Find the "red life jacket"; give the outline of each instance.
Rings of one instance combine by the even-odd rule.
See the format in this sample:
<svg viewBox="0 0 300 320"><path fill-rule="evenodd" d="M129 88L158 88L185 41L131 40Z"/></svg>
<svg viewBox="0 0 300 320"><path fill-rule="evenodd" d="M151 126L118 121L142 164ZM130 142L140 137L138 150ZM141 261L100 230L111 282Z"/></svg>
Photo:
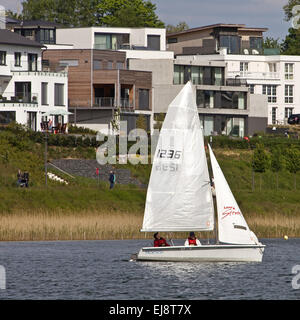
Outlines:
<svg viewBox="0 0 300 320"><path fill-rule="evenodd" d="M154 247L169 246L169 245L164 238L159 238L161 239L155 239L154 242Z"/></svg>
<svg viewBox="0 0 300 320"><path fill-rule="evenodd" d="M189 237L188 239L189 243L189 245L197 245L196 239L197 238L193 239Z"/></svg>

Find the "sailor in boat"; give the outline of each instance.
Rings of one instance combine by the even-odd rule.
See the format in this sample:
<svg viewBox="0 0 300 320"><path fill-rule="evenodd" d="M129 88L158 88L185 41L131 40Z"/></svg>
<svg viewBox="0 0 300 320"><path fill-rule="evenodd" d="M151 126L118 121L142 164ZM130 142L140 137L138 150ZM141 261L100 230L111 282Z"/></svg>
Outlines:
<svg viewBox="0 0 300 320"><path fill-rule="evenodd" d="M157 231L154 235L154 247L157 247L170 246L164 238L160 236L160 235Z"/></svg>
<svg viewBox="0 0 300 320"><path fill-rule="evenodd" d="M201 246L201 241L200 243L199 239L197 239L194 232L190 232L189 236L185 242L185 246Z"/></svg>

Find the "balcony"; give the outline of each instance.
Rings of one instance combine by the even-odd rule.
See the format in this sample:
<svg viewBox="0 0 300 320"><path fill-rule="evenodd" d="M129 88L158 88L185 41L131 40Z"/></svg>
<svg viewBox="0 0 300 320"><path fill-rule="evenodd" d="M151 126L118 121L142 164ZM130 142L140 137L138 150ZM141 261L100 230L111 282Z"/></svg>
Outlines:
<svg viewBox="0 0 300 320"><path fill-rule="evenodd" d="M22 94L18 94L10 92L6 92L1 95L0 96L0 104L5 106L6 104L9 105L13 104L17 105L24 104L32 104L37 105L38 103L38 94L34 93Z"/></svg>
<svg viewBox="0 0 300 320"><path fill-rule="evenodd" d="M94 107L114 107L114 101L115 101L114 97L95 97Z"/></svg>
<svg viewBox="0 0 300 320"><path fill-rule="evenodd" d="M227 76L229 78L234 78L238 77L243 79L264 80L280 80L280 74L277 72L261 72L241 71L228 71Z"/></svg>

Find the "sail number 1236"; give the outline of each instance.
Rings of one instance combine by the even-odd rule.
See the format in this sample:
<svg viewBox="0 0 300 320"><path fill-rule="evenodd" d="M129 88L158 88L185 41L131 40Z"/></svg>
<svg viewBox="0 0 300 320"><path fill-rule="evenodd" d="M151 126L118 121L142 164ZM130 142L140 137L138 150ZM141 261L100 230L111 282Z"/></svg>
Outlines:
<svg viewBox="0 0 300 320"><path fill-rule="evenodd" d="M158 158L173 159L180 159L182 151L170 149L169 150L165 149L159 149L157 155Z"/></svg>

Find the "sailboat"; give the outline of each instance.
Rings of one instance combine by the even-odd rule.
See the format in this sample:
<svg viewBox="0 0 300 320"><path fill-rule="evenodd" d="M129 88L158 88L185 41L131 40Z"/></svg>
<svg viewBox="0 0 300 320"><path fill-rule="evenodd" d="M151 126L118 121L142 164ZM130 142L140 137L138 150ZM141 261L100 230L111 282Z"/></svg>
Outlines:
<svg viewBox="0 0 300 320"><path fill-rule="evenodd" d="M259 242L256 236L249 228L235 199L210 146L209 151L215 190L217 212L216 219L214 212L214 202L205 149L203 133L200 122L196 103L191 82L189 81L170 104L161 130L154 156L147 193L142 232L186 232L197 231L201 232L217 230L217 243L198 246L187 246L143 247L136 255L136 260L147 261L201 261L226 262L247 261L261 262L265 246Z"/></svg>

